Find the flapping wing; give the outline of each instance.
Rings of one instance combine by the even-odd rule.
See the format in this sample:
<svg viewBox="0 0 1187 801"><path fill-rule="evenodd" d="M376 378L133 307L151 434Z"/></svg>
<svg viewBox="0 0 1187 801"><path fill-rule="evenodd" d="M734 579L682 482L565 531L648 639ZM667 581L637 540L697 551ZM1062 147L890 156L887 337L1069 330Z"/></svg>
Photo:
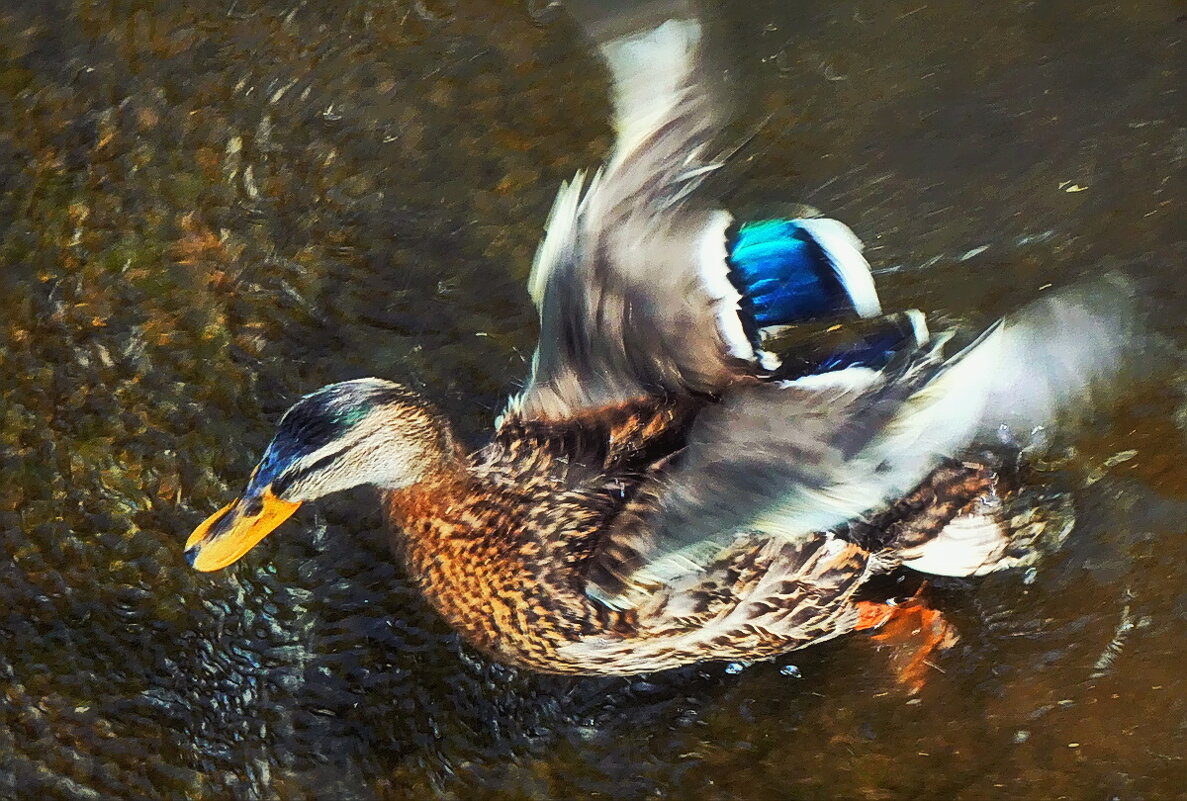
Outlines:
<svg viewBox="0 0 1187 801"><path fill-rule="evenodd" d="M638 504L624 515L589 574L589 593L615 606L632 606L659 587L700 569L739 536L793 541L878 511L915 488L942 460L958 455L973 442L1006 426L1022 438L1070 407L1098 406L1139 338L1129 286L1106 279L1048 297L993 327L960 353L945 361L937 350L943 343L919 344L906 362L880 371L858 366L788 382L736 388L697 419L679 463L640 492Z"/></svg>
<svg viewBox="0 0 1187 801"><path fill-rule="evenodd" d="M858 239L842 222L822 218L757 220L734 226L728 213L696 206L691 193L719 165L706 151L721 127L724 109L698 53L702 27L693 18L677 17L638 33L604 39L600 49L612 71L616 145L607 165L587 182L582 173L559 190L528 286L540 313L540 339L526 386L508 408L523 418L558 419L651 394L718 393L735 382L776 367L778 360L760 349L764 331L800 321L841 316L872 316L880 312L876 291ZM640 24L640 15L680 11L669 4L644 4L644 10L613 18L616 23Z"/></svg>
<svg viewBox="0 0 1187 801"><path fill-rule="evenodd" d="M727 212L695 210L688 205L687 196L717 164L706 158L706 148L721 126L721 114L696 58L702 28L694 19L676 19L642 33L606 41L600 48L611 68L617 141L609 162L587 184L581 173L558 193L528 286L541 314L540 340L529 381L511 406L525 417L565 417L577 410L611 404L654 391L715 391L746 371L754 353L737 317L739 294L726 277L726 230L731 220Z"/></svg>

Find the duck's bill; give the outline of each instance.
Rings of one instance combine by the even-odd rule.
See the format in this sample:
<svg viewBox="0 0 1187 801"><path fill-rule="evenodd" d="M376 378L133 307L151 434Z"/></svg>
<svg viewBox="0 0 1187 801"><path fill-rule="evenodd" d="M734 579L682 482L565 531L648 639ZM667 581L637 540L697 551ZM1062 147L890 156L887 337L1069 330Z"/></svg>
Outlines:
<svg viewBox="0 0 1187 801"><path fill-rule="evenodd" d="M234 563L295 512L301 502L289 502L276 497L269 486L257 499L240 498L211 515L197 528L186 542L185 555L190 565L197 570L205 572L218 570Z"/></svg>

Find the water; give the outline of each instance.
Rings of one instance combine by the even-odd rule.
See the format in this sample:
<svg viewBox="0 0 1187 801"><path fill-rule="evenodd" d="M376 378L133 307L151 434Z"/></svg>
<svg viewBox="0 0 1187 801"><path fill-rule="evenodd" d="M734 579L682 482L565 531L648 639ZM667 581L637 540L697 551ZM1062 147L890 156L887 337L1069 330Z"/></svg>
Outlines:
<svg viewBox="0 0 1187 801"><path fill-rule="evenodd" d="M1065 470L1080 521L1064 549L1032 571L933 583L931 597L962 635L916 698L894 687L885 651L858 636L739 670L711 664L633 680L562 680L505 670L459 645L392 565L378 509L363 491L307 510L233 569L207 577L186 569L179 548L192 527L237 489L291 399L326 382L374 373L425 388L475 441L524 372L536 329L522 283L554 189L576 169L597 164L609 144L605 77L571 22L550 8L492 3L109 0L28 3L0 1L0 489L0 797L17 799L440 798L1181 798L1187 781L1187 612L1182 388L1174 373L1139 385L1114 417L1087 430ZM1182 346L1187 236L1187 16L1181 3L890 3L728 2L710 21L739 111L731 137L751 139L715 187L742 214L802 200L846 220L867 240L888 307L912 306L980 320L1017 306L1041 288L1121 266L1155 288L1150 314L1173 348Z"/></svg>

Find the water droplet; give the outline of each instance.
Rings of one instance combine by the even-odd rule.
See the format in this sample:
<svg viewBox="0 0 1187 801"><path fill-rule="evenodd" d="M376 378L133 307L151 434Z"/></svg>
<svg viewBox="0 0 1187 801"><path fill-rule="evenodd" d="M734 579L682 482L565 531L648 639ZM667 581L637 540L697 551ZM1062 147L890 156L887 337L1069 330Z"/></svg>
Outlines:
<svg viewBox="0 0 1187 801"><path fill-rule="evenodd" d="M802 678L802 672L795 664L788 664L780 668L780 672L782 675L797 678Z"/></svg>

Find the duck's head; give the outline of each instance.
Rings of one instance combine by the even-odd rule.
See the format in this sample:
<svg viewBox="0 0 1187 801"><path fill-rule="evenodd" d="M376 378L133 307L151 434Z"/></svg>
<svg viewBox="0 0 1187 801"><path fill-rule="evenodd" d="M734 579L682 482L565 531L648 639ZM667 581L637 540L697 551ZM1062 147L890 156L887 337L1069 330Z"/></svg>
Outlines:
<svg viewBox="0 0 1187 801"><path fill-rule="evenodd" d="M284 414L278 429L241 496L209 517L195 530L186 543L185 558L198 571L213 571L232 564L295 512L302 503L365 483L394 491L420 482L442 469L457 451L448 426L425 400L400 385L371 377L326 386L300 399Z"/></svg>

